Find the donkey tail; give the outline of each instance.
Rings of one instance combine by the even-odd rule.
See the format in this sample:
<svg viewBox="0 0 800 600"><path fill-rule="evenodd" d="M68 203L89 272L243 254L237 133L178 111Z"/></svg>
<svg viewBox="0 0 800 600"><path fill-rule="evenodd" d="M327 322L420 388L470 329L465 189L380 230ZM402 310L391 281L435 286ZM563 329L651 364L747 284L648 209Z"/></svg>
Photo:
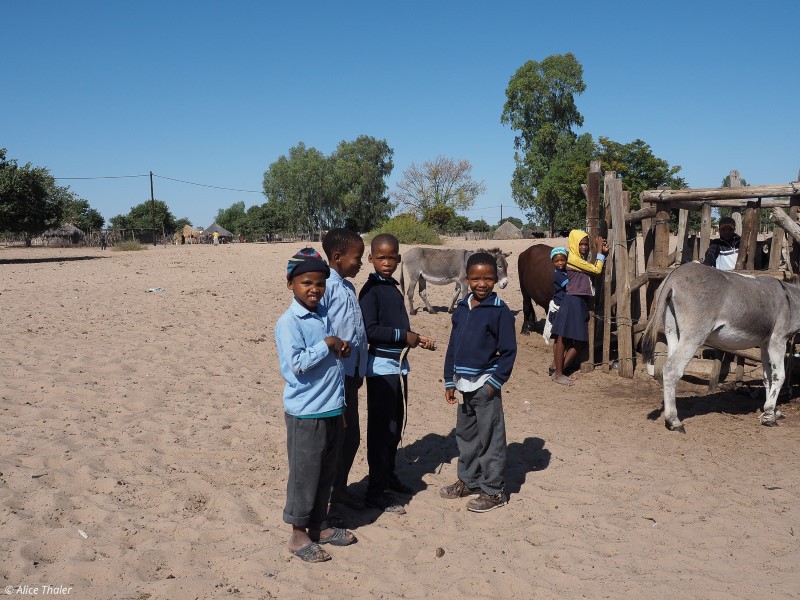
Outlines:
<svg viewBox="0 0 800 600"><path fill-rule="evenodd" d="M399 281L401 290L403 295L405 295L405 290L404 273L405 269L403 265L401 265L403 264L399 265L401 271L400 275L400 279Z"/></svg>
<svg viewBox="0 0 800 600"><path fill-rule="evenodd" d="M657 336L663 329L665 314L667 308L667 304L672 296L673 289L667 277L658 290L655 308L652 312L646 328L643 334L641 345L643 358L646 364L654 364L654 353Z"/></svg>

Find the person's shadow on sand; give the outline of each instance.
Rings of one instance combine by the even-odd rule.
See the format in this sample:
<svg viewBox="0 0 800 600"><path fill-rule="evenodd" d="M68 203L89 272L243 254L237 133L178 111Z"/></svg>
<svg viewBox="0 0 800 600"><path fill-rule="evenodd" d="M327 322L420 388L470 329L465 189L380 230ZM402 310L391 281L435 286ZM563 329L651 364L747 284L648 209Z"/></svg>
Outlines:
<svg viewBox="0 0 800 600"><path fill-rule="evenodd" d="M424 480L425 475L440 472L442 465L450 463L453 459L459 457L454 428L447 436L431 433L407 446L398 448L396 472L400 480L414 490L411 495L393 494L400 505L407 505L409 500L420 491L427 489L428 485ZM506 470L506 495L518 493L524 483L529 472L545 470L549 465L552 453L544 448L545 441L535 437L508 444ZM383 513L378 509L367 507L361 510L347 510L347 526L354 529L375 522ZM350 485L349 490L362 497L366 491L367 477Z"/></svg>

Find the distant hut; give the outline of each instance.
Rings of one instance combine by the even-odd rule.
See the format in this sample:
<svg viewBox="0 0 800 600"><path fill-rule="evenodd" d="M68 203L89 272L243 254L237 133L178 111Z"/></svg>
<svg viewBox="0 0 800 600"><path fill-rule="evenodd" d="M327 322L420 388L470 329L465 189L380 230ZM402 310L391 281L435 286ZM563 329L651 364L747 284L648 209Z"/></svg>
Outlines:
<svg viewBox="0 0 800 600"><path fill-rule="evenodd" d="M204 243L207 243L211 241L214 233L218 234L220 243L231 243L233 239L233 234L215 222L201 233L201 238Z"/></svg>
<svg viewBox="0 0 800 600"><path fill-rule="evenodd" d="M495 230L492 236L494 240L499 240L522 239L522 231L510 221L506 221Z"/></svg>
<svg viewBox="0 0 800 600"><path fill-rule="evenodd" d="M48 230L43 233L41 237L43 238L45 244L49 246L56 246L72 244L77 244L83 242L85 238L85 234L82 230L71 224L66 223L57 228Z"/></svg>
<svg viewBox="0 0 800 600"><path fill-rule="evenodd" d="M176 232L173 238L175 245L186 244L190 244L199 243L200 237L202 230L195 228L188 224L185 224L183 229Z"/></svg>

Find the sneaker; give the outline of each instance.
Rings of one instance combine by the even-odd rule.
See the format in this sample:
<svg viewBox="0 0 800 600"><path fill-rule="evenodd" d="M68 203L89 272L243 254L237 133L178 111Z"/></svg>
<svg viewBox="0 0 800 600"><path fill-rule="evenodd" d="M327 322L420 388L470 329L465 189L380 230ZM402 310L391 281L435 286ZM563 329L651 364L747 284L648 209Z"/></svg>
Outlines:
<svg viewBox="0 0 800 600"><path fill-rule="evenodd" d="M415 492L412 488L405 484L396 476L391 477L387 483L386 488L406 495L411 495Z"/></svg>
<svg viewBox="0 0 800 600"><path fill-rule="evenodd" d="M503 506L507 505L507 498L503 492L493 495L489 495L482 491L481 490L479 497L469 500L466 506L469 511L481 513L490 511Z"/></svg>
<svg viewBox="0 0 800 600"><path fill-rule="evenodd" d="M475 488L477 489L468 488L464 481L460 480L451 485L445 486L440 489L440 496L447 499L455 499L479 494L482 490Z"/></svg>
<svg viewBox="0 0 800 600"><path fill-rule="evenodd" d="M388 493L383 492L381 493L368 493L365 497L365 504L374 508L377 508L388 513L405 514L406 510Z"/></svg>

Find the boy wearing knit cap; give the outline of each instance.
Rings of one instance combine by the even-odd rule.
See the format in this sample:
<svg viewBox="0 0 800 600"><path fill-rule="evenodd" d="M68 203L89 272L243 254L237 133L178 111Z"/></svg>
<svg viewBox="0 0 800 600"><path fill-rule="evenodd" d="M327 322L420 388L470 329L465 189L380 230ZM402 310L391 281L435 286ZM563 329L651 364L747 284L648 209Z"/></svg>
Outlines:
<svg viewBox="0 0 800 600"><path fill-rule="evenodd" d="M336 466L338 445L344 404L344 379L341 358L349 355L350 345L334 335L326 310L319 305L331 270L314 249L306 248L293 255L287 266L287 287L292 291L294 298L289 308L279 319L274 330L281 372L286 382L283 396L287 434L287 446L289 469L286 504L283 515L284 522L293 526L288 548L293 554L306 562L323 562L332 558L320 545L345 546L356 542L355 535L344 529L327 527L327 507Z"/></svg>

